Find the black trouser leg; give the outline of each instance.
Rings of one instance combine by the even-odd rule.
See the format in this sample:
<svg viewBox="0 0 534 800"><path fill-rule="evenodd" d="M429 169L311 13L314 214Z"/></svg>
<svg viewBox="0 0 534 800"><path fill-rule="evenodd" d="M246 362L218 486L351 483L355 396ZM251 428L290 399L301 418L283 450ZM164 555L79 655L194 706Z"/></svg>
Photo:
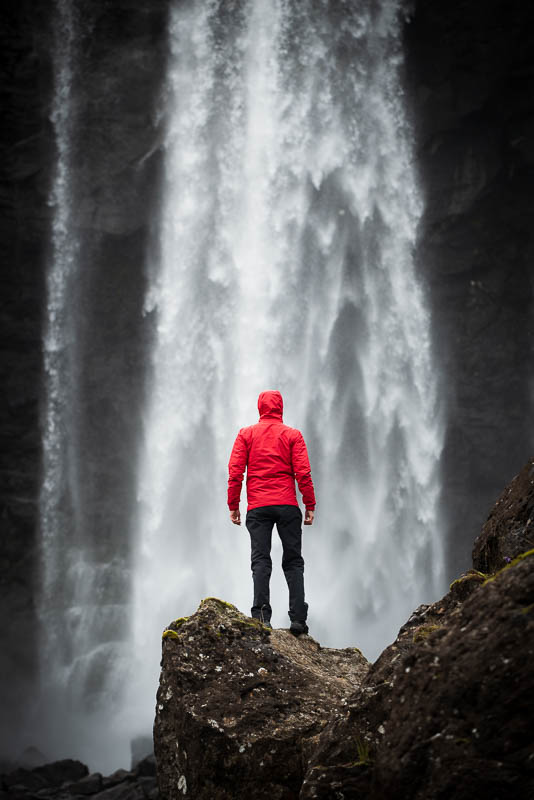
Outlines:
<svg viewBox="0 0 534 800"><path fill-rule="evenodd" d="M308 606L305 601L304 584L304 561L301 554L302 540L302 513L297 506L278 506L279 511L277 522L277 528L282 542L283 550L282 566L289 590L289 616L291 621L307 621Z"/></svg>
<svg viewBox="0 0 534 800"><path fill-rule="evenodd" d="M251 616L266 622L270 622L272 610L270 604L270 591L269 586L272 569L272 563L270 554L272 529L275 520L269 512L271 507L248 510L246 517L246 526L250 534L251 542L251 566L253 578L254 594Z"/></svg>

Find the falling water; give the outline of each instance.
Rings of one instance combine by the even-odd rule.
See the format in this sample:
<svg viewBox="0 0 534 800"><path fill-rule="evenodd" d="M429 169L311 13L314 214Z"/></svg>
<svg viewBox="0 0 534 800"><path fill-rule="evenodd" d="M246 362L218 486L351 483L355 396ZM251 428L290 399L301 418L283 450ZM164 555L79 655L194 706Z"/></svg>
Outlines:
<svg viewBox="0 0 534 800"><path fill-rule="evenodd" d="M55 93L51 117L56 137L57 155L56 169L50 200L53 210L51 266L48 273L47 292L48 297L44 352L46 401L43 444L43 480L40 499L43 560L43 590L40 605L42 636L41 656L45 672L49 671L50 662L58 652L64 650L65 638L60 634L62 621L55 612L56 590L67 569L65 562L66 548L58 545L58 537L65 537L70 528L79 528L77 493L79 483L77 472L77 429L75 412L76 402L75 382L72 378L76 361L75 327L72 315L71 296L78 254L78 243L72 232L71 180L73 131L72 94L77 18L75 5L65 2L58 2L54 53Z"/></svg>
<svg viewBox="0 0 534 800"><path fill-rule="evenodd" d="M308 442L318 499L316 525L305 530L306 586L312 632L324 645L358 645L374 658L417 604L441 591L442 550L437 509L439 482L437 469L442 440L424 294L414 270L413 253L422 202L414 173L410 126L406 119L401 83L401 0L295 3L285 0L175 2L170 22L170 61L166 92L165 179L163 205L146 312L155 316L156 330L139 474L138 536L134 607L136 651L143 654L134 695L152 697L157 675L160 630L172 617L191 613L203 595L219 595L248 611L251 593L247 532L229 524L225 502L226 463L238 427L256 422L256 397L262 389L280 388L285 398L285 422L302 429ZM286 625L287 592L278 567L272 581L273 624ZM147 727L153 709L149 702L142 713Z"/></svg>
<svg viewBox="0 0 534 800"><path fill-rule="evenodd" d="M45 394L43 405L43 476L40 496L42 588L39 596L41 701L36 705L31 742L39 740L42 750L49 758L72 755L113 768L117 751L113 751L111 763L105 758L114 729L114 711L124 673L123 648L124 630L128 616L125 604L114 599L122 596L125 570L119 554L110 558L101 535L87 524L87 477L84 473L83 413L81 396L82 348L82 313L79 295L82 245L76 213L76 169L81 157L76 149L79 137L78 62L82 39L89 27L87 13L82 20L81 5L71 0L57 0L54 21L54 95L51 113L57 153L50 203L53 210L50 261L47 280L47 309L43 347ZM94 736L97 729L108 731L106 736Z"/></svg>

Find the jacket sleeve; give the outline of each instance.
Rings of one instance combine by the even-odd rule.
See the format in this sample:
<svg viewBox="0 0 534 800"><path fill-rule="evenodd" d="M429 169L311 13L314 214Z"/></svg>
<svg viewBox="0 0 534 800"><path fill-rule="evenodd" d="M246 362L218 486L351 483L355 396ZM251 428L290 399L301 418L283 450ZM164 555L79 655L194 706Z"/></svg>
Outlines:
<svg viewBox="0 0 534 800"><path fill-rule="evenodd" d="M240 430L233 445L228 467L229 471L228 488L228 506L230 510L237 510L239 506L241 490L244 474L247 465L248 455L247 447L245 439Z"/></svg>
<svg viewBox="0 0 534 800"><path fill-rule="evenodd" d="M307 510L314 510L316 503L307 448L302 434L299 431L293 445L292 452L292 466L297 482L300 491L302 495L304 505Z"/></svg>

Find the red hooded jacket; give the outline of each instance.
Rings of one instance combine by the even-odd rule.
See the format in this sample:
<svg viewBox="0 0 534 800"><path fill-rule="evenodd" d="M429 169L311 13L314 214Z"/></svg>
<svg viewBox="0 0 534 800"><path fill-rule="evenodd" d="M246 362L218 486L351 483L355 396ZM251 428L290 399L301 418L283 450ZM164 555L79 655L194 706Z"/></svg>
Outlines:
<svg viewBox="0 0 534 800"><path fill-rule="evenodd" d="M244 473L247 469L247 488L248 510L259 507L273 505L298 505L295 488L296 478L306 509L313 510L316 504L307 449L301 432L284 424L282 420L283 400L279 391L266 391L259 394L258 405L260 419L258 423L240 430L235 441L229 461L228 504L230 510L238 510Z"/></svg>

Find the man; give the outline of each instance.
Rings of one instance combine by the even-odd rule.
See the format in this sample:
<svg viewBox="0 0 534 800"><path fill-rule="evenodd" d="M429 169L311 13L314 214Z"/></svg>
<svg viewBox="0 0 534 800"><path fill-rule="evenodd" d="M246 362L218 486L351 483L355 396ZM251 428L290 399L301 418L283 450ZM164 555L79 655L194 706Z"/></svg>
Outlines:
<svg viewBox="0 0 534 800"><path fill-rule="evenodd" d="M283 423L283 399L279 391L266 391L259 394L258 407L260 418L258 423L240 430L235 441L229 461L228 501L231 522L241 525L239 505L244 473L247 469L247 505L246 526L251 536L251 564L253 576L254 597L251 615L271 627L271 612L269 586L272 564L270 553L272 529L275 522L283 547L282 565L289 590L289 603L290 631L298 636L309 631L306 623L308 606L304 594L304 562L301 554L302 514L297 502L295 487L296 478L305 506L305 525L312 525L316 503L307 450L301 432Z"/></svg>

